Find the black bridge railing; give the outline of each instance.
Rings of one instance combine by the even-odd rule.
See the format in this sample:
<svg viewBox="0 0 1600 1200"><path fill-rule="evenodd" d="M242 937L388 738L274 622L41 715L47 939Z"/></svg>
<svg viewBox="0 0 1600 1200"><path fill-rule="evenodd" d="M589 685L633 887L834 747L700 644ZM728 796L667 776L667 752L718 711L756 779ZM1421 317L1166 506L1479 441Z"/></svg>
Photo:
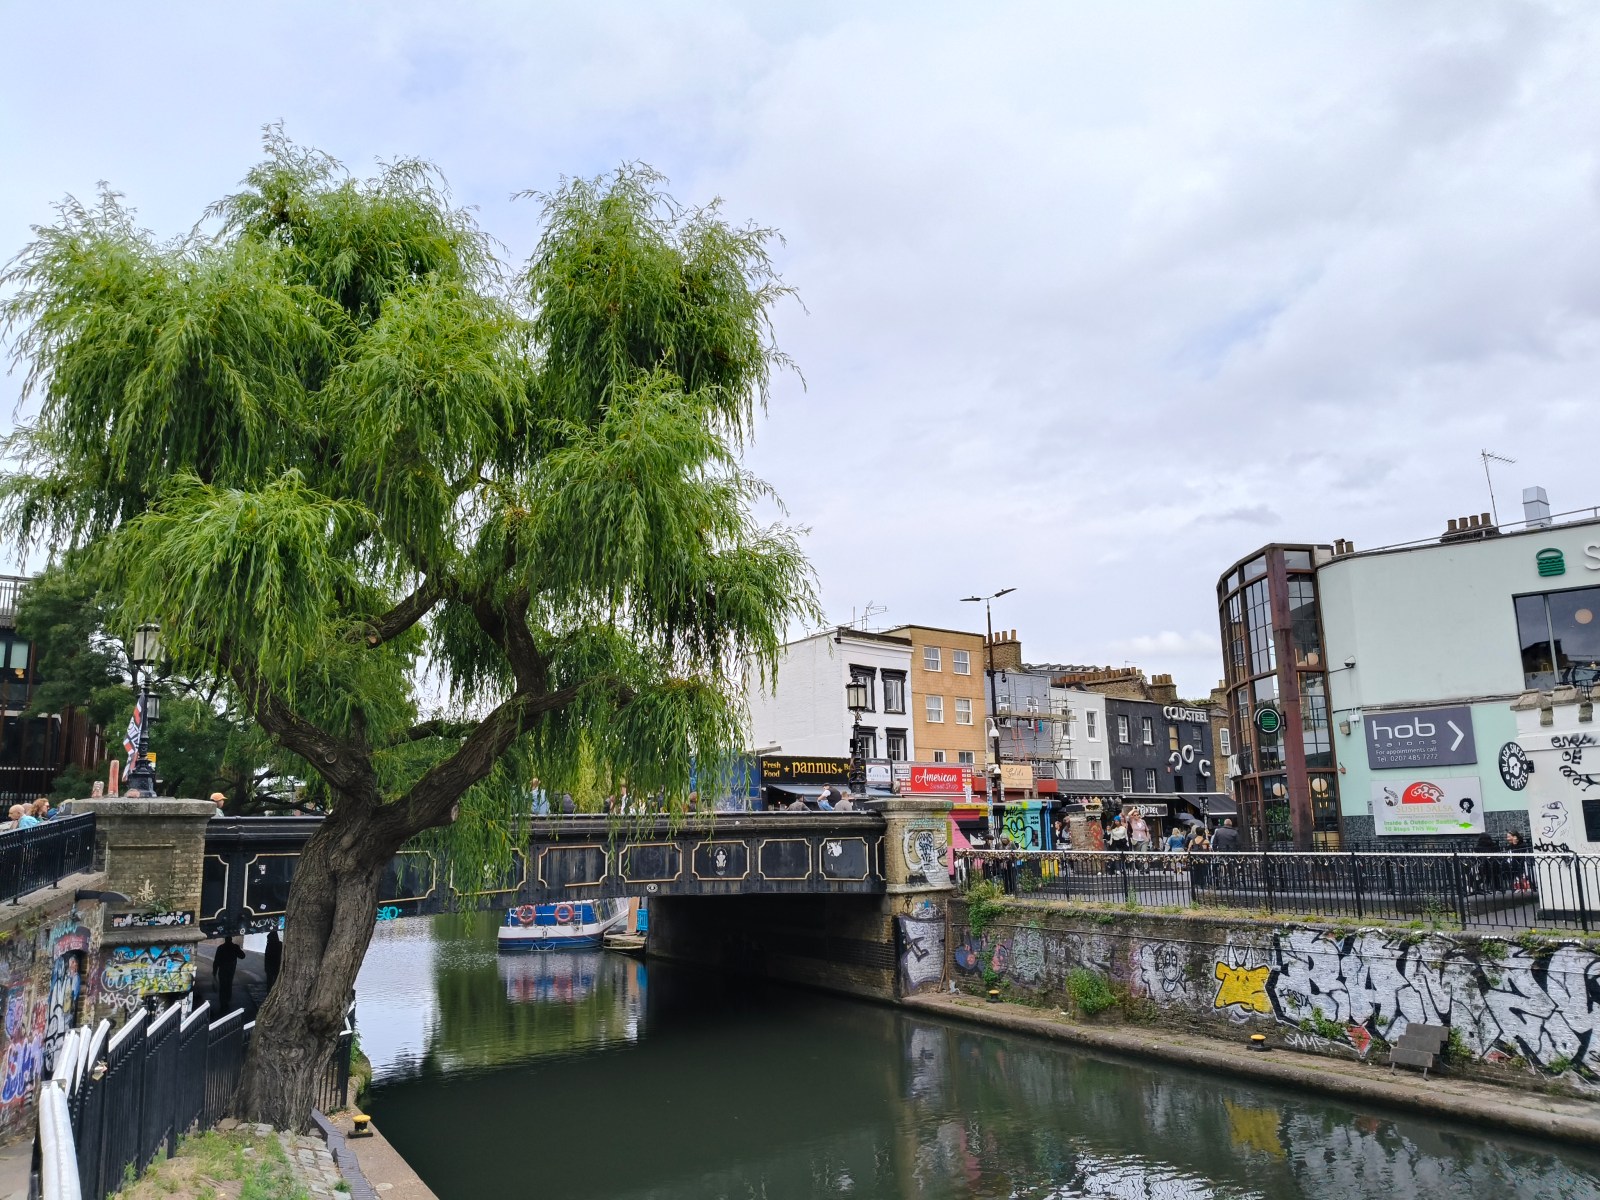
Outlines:
<svg viewBox="0 0 1600 1200"><path fill-rule="evenodd" d="M1600 929L1600 857L1560 852L1499 853L1291 852L956 851L957 876L962 881L995 880L1009 896L1115 904L1141 909L1229 909L1336 919L1452 922L1464 927Z"/></svg>
<svg viewBox="0 0 1600 1200"><path fill-rule="evenodd" d="M95 838L95 817L93 813L59 817L30 828L0 831L0 900L15 903L23 896L40 888L57 885L65 876L90 869L93 861Z"/></svg>

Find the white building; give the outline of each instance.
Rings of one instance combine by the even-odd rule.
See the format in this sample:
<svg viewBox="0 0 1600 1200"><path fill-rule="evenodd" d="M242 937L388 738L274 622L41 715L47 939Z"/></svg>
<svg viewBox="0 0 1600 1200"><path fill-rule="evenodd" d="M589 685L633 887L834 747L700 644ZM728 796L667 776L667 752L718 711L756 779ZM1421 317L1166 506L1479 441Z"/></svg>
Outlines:
<svg viewBox="0 0 1600 1200"><path fill-rule="evenodd" d="M1052 686L1050 693L1052 711L1064 718L1056 724L1058 778L1062 780L1110 781L1110 774L1107 730L1106 699L1104 695L1082 689Z"/></svg>
<svg viewBox="0 0 1600 1200"><path fill-rule="evenodd" d="M751 748L785 755L849 757L855 718L847 706L846 685L855 677L868 684L869 707L859 718L863 759L915 760L911 679L912 640L907 637L866 632L840 627L792 642L781 649L777 674L770 690L764 689L753 671L747 671L746 692Z"/></svg>

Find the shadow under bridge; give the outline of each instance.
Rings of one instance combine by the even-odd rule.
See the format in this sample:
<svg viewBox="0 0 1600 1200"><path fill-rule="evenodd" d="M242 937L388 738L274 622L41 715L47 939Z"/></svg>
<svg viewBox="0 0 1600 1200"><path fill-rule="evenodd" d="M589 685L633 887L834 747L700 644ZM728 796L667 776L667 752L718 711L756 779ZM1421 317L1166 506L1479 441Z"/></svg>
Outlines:
<svg viewBox="0 0 1600 1200"><path fill-rule="evenodd" d="M714 896L770 894L880 894L884 892L884 818L872 813L720 813L692 816L675 825L666 817L615 817L583 815L536 817L530 821L526 848L515 852L508 872L462 879L451 863L426 850L402 850L386 870L375 919L568 900L624 896ZM203 865L200 926L208 936L231 936L279 927L301 849L323 821L318 817L215 818L208 824Z"/></svg>

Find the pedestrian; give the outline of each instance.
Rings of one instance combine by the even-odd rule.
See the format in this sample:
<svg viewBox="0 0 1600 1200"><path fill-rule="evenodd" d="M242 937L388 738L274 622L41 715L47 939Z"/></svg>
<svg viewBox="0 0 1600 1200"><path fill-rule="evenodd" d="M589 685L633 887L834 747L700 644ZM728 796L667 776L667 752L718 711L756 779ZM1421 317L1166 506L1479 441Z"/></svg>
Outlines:
<svg viewBox="0 0 1600 1200"><path fill-rule="evenodd" d="M283 949L282 941L276 928L268 931L264 954L264 971L268 988L271 988L280 971Z"/></svg>
<svg viewBox="0 0 1600 1200"><path fill-rule="evenodd" d="M832 784L824 786L818 797L818 809L825 811L832 811L834 807L833 801L836 794Z"/></svg>
<svg viewBox="0 0 1600 1200"><path fill-rule="evenodd" d="M1128 849L1128 829L1123 817L1119 814L1113 818L1113 822L1107 833L1106 842L1108 849L1118 852L1119 858L1114 860L1110 868L1113 871L1126 870L1126 853Z"/></svg>
<svg viewBox="0 0 1600 1200"><path fill-rule="evenodd" d="M856 805L849 795L841 795L834 807L834 811L855 811Z"/></svg>
<svg viewBox="0 0 1600 1200"><path fill-rule="evenodd" d="M1479 889L1484 892L1504 890L1502 865L1495 856L1499 855L1500 847L1492 835L1485 831L1480 833L1474 845L1474 854L1480 856L1474 860L1477 869L1474 873Z"/></svg>
<svg viewBox="0 0 1600 1200"><path fill-rule="evenodd" d="M220 792L212 792L209 798L214 807L214 811L213 816L220 816L224 815L224 807L226 798L224 793Z"/></svg>
<svg viewBox="0 0 1600 1200"><path fill-rule="evenodd" d="M40 822L48 821L56 815L56 811L51 806L48 797L40 796L34 801L31 807L32 815Z"/></svg>
<svg viewBox="0 0 1600 1200"><path fill-rule="evenodd" d="M1527 891L1532 889L1526 874L1526 845L1520 833L1514 829L1507 832L1505 847L1506 860L1505 865L1505 876L1506 886L1513 891Z"/></svg>
<svg viewBox="0 0 1600 1200"><path fill-rule="evenodd" d="M1240 846L1239 835L1231 818L1225 818L1222 826L1211 840L1211 849L1220 852L1230 852L1237 851Z"/></svg>
<svg viewBox="0 0 1600 1200"><path fill-rule="evenodd" d="M792 802L784 807L786 811L801 812L806 812L810 811L809 807L802 796L796 796Z"/></svg>
<svg viewBox="0 0 1600 1200"><path fill-rule="evenodd" d="M1150 849L1151 841L1151 833L1142 811L1136 808L1133 812L1132 819L1129 825L1129 839L1132 849L1137 852L1146 852Z"/></svg>
<svg viewBox="0 0 1600 1200"><path fill-rule="evenodd" d="M38 818L34 816L31 807L26 807L20 804L13 804L9 810L9 816L15 828L24 829L35 827L40 824Z"/></svg>
<svg viewBox="0 0 1600 1200"><path fill-rule="evenodd" d="M234 977L238 964L245 956L245 950L235 943L231 936L217 947L214 955L212 969L218 995L219 1013L225 1015L232 1010L232 990Z"/></svg>

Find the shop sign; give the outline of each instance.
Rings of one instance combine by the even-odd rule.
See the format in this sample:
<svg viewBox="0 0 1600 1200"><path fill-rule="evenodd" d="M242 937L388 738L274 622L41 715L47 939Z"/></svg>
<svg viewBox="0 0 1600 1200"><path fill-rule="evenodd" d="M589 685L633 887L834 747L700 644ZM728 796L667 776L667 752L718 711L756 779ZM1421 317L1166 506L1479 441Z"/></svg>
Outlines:
<svg viewBox="0 0 1600 1200"><path fill-rule="evenodd" d="M1538 575L1542 577L1556 577L1565 574L1564 556L1562 550L1555 548L1545 548L1537 552L1535 557Z"/></svg>
<svg viewBox="0 0 1600 1200"><path fill-rule="evenodd" d="M1034 784L1033 766L1029 763L1001 763L1001 782L1004 789L1026 790L1031 789Z"/></svg>
<svg viewBox="0 0 1600 1200"><path fill-rule="evenodd" d="M971 796L971 766L959 764L911 764L902 786L902 793L909 794L954 795Z"/></svg>
<svg viewBox="0 0 1600 1200"><path fill-rule="evenodd" d="M1254 722L1259 731L1265 734L1276 734L1282 727L1282 718L1277 709L1269 707L1262 707L1255 710Z"/></svg>
<svg viewBox="0 0 1600 1200"><path fill-rule="evenodd" d="M1470 706L1452 707L1367 715L1365 723L1369 769L1411 769L1450 765L1469 765L1477 762Z"/></svg>
<svg viewBox="0 0 1600 1200"><path fill-rule="evenodd" d="M866 763L866 783L870 786L890 787L892 781L892 774L891 763L887 760L873 760Z"/></svg>
<svg viewBox="0 0 1600 1200"><path fill-rule="evenodd" d="M1204 724L1209 722L1209 713L1203 710L1193 709L1180 706L1164 706L1163 715L1167 721L1184 721L1193 723Z"/></svg>
<svg viewBox="0 0 1600 1200"><path fill-rule="evenodd" d="M1142 803L1125 807L1124 811L1129 814L1137 812L1147 817L1166 817L1168 813L1168 806L1163 803Z"/></svg>
<svg viewBox="0 0 1600 1200"><path fill-rule="evenodd" d="M1456 778L1422 778L1404 775L1372 783L1372 808L1376 833L1381 836L1433 836L1483 833L1485 829L1480 779L1475 776Z"/></svg>
<svg viewBox="0 0 1600 1200"><path fill-rule="evenodd" d="M849 758L838 757L766 756L761 758L761 776L763 783L800 783L818 785L849 782Z"/></svg>

